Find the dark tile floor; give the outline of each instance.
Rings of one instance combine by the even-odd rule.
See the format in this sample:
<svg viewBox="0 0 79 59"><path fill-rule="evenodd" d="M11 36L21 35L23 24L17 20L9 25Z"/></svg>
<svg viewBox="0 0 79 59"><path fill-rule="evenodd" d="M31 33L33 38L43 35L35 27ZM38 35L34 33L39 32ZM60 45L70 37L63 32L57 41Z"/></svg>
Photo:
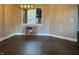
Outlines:
<svg viewBox="0 0 79 59"><path fill-rule="evenodd" d="M16 35L12 37L5 40L1 42L0 43L0 55L78 55L79 53L78 45L77 42L74 42L66 40L53 37L47 36L36 36L30 35L32 36L26 35Z"/></svg>

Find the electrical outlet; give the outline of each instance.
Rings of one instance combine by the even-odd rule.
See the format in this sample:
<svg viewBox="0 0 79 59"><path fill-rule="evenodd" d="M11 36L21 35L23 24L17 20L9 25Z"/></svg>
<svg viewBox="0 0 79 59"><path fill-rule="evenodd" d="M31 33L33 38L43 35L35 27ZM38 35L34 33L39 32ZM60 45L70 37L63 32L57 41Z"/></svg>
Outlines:
<svg viewBox="0 0 79 59"><path fill-rule="evenodd" d="M75 21L73 20L75 19L70 19L71 22Z"/></svg>
<svg viewBox="0 0 79 59"><path fill-rule="evenodd" d="M59 32L62 33L64 31L60 30Z"/></svg>

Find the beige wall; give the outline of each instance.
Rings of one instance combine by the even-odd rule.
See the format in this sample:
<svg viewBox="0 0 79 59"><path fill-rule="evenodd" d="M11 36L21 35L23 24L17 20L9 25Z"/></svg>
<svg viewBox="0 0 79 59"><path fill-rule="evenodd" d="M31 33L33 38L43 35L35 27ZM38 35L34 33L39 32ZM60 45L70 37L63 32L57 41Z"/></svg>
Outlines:
<svg viewBox="0 0 79 59"><path fill-rule="evenodd" d="M20 16L21 18L20 14L19 9L17 5L11 5L13 4L10 5L9 4L2 6L1 4L0 7L0 38L2 38L15 33L17 32L21 32L21 27L20 29L21 25L20 27L21 23L21 19Z"/></svg>
<svg viewBox="0 0 79 59"><path fill-rule="evenodd" d="M50 14L50 19L51 17L50 22L50 34L52 34L65 37L74 38L76 39L77 37L77 32L76 34L77 30L77 22L78 14L78 10L77 5L50 5L50 11L51 9Z"/></svg>
<svg viewBox="0 0 79 59"><path fill-rule="evenodd" d="M17 5L5 5L5 23L4 21L5 27L5 37L7 35L11 35L12 34L20 31L20 27L21 23L20 24L21 19L19 19L20 17L19 13L19 9L18 9Z"/></svg>
<svg viewBox="0 0 79 59"><path fill-rule="evenodd" d="M4 37L3 36L4 30L3 32L4 28L3 29L4 25L3 23L5 21L3 20L4 18L3 19L4 14L3 16L4 11L3 8L5 6L1 5L0 6L0 38Z"/></svg>
<svg viewBox="0 0 79 59"><path fill-rule="evenodd" d="M43 34L52 34L56 35L61 36L72 38L76 38L76 34L77 20L77 5L35 5L35 7L43 8L42 9L42 25L38 26L37 30L40 35L40 33ZM14 33L22 33L22 29L23 31L22 27L21 22L22 24L22 17L21 19L22 16L21 11L23 10L20 10L18 5L4 5L4 8L1 4L0 6L0 37L4 37Z"/></svg>

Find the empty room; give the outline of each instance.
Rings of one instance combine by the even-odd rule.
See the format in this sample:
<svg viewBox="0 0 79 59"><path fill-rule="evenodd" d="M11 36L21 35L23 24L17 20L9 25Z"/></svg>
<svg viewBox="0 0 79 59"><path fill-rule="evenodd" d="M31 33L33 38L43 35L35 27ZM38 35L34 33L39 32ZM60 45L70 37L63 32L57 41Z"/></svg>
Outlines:
<svg viewBox="0 0 79 59"><path fill-rule="evenodd" d="M79 53L79 23L78 24L79 20L79 5L77 4L0 4L0 55L78 55Z"/></svg>

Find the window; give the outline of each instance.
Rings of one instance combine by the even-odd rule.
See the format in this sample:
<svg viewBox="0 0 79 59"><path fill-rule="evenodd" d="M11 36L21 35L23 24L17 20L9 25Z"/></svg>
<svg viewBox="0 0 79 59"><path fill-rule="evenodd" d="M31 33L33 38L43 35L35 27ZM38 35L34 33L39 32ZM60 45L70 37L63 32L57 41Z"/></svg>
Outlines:
<svg viewBox="0 0 79 59"><path fill-rule="evenodd" d="M32 9L27 9L23 11L23 23L26 24L41 24L41 9L39 8L36 8Z"/></svg>

